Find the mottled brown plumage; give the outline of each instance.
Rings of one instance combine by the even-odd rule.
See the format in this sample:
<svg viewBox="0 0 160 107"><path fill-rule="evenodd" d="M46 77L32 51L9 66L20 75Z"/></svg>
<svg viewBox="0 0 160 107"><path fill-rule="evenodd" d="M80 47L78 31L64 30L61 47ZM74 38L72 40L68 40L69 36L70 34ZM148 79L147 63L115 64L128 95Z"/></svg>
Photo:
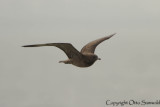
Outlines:
<svg viewBox="0 0 160 107"><path fill-rule="evenodd" d="M60 61L58 62L68 64L72 64L79 67L88 67L92 65L96 60L100 60L100 58L98 58L98 56L94 54L94 52L96 48L99 44L105 40L109 39L110 38L114 35L116 34L112 34L112 35L107 36L93 41L84 46L81 50L81 52L80 52L75 48L74 48L72 44L68 43L50 43L42 44L26 45L22 47L34 47L49 46L54 46L61 49L62 50L63 50L68 57L69 58L68 60Z"/></svg>

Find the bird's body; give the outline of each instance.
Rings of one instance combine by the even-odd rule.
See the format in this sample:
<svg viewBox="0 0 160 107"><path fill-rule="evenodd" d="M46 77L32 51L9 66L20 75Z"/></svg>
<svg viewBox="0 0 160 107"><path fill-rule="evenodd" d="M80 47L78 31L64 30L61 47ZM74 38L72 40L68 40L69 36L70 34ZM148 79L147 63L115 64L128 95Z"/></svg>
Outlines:
<svg viewBox="0 0 160 107"><path fill-rule="evenodd" d="M78 67L88 67L92 65L93 65L96 60L100 60L100 58L98 58L98 56L94 54L95 49L97 46L99 44L105 40L109 39L110 38L114 35L116 34L112 34L112 35L107 36L96 40L89 43L82 48L81 52L80 52L71 45L73 44L67 43L52 43L42 44L28 45L22 46L25 47L34 47L49 46L54 46L59 48L65 52L69 59L68 60L60 61L59 62L59 63L72 64Z"/></svg>
<svg viewBox="0 0 160 107"><path fill-rule="evenodd" d="M66 64L72 64L79 67L88 67L94 64L94 63L97 59L97 55L91 54L83 54L81 58L69 59L64 61L60 61L60 64L62 62Z"/></svg>

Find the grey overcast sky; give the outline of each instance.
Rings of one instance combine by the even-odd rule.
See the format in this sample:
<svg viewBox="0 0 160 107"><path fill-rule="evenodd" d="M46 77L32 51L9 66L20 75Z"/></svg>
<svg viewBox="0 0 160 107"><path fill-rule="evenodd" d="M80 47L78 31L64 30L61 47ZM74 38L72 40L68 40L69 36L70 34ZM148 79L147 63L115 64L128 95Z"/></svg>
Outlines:
<svg viewBox="0 0 160 107"><path fill-rule="evenodd" d="M0 0L0 81L0 107L105 107L105 100L117 101L121 101L133 99L139 101L143 100L150 101L160 100L160 48L160 0ZM117 33L115 36L99 45L95 52L102 60L97 62L92 66L88 68L79 68L71 65L59 64L58 61L67 59L66 55L59 49L55 47L25 48L20 46L39 43L66 42L71 43L79 50L87 43L98 38L108 35L113 33ZM155 105L150 105L151 107Z"/></svg>

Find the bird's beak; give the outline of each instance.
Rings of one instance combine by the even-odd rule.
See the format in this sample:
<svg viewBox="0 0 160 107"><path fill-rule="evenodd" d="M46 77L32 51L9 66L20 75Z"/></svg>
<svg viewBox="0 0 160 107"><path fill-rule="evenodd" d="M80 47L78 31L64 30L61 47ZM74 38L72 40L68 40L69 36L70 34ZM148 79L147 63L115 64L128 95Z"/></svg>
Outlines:
<svg viewBox="0 0 160 107"><path fill-rule="evenodd" d="M101 58L98 58L98 60L101 60Z"/></svg>

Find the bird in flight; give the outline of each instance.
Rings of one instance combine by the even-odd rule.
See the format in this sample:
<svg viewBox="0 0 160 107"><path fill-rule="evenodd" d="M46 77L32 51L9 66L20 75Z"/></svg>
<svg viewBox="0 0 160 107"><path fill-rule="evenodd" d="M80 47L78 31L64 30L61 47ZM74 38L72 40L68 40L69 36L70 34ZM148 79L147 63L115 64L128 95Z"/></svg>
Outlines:
<svg viewBox="0 0 160 107"><path fill-rule="evenodd" d="M68 57L68 59L63 61L59 61L59 63L70 64L74 65L78 67L88 67L92 65L93 65L96 60L102 60L95 54L94 53L94 52L97 46L102 42L110 38L114 35L116 35L115 34L115 33L108 36L95 40L91 42L90 42L83 47L80 52L71 44L69 43L50 43L42 44L26 45L21 47L34 47L49 46L54 46L61 49L61 50L65 52L65 53Z"/></svg>

